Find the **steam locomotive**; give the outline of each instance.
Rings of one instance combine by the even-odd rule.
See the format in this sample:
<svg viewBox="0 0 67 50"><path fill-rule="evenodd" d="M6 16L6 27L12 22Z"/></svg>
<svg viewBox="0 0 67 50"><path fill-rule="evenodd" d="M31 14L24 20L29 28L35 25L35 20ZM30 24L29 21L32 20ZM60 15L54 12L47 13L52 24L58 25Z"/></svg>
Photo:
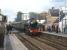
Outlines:
<svg viewBox="0 0 67 50"><path fill-rule="evenodd" d="M13 27L18 30L25 33L25 34L30 35L37 35L41 34L41 32L39 28L39 24L36 19L33 18L28 20L24 20L21 22L13 23Z"/></svg>
<svg viewBox="0 0 67 50"><path fill-rule="evenodd" d="M41 34L41 31L39 29L39 25L37 21L35 20L37 19L33 19L31 20L26 24L25 25L25 33L28 35L37 35Z"/></svg>

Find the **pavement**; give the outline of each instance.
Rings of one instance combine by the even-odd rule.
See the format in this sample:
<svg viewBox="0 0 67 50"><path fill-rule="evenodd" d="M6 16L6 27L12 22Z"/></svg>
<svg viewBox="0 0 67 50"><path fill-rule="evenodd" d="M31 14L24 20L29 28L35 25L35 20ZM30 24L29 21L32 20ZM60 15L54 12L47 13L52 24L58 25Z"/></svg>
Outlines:
<svg viewBox="0 0 67 50"><path fill-rule="evenodd" d="M53 32L49 32L43 31L43 33L55 35L65 37L67 37L67 34L66 33L62 33L58 32L60 33Z"/></svg>
<svg viewBox="0 0 67 50"><path fill-rule="evenodd" d="M4 50L28 50L27 46L26 48L25 45L14 35L16 34L8 34L10 35L5 35L5 39L4 46Z"/></svg>
<svg viewBox="0 0 67 50"><path fill-rule="evenodd" d="M4 48L0 48L0 50L4 50Z"/></svg>

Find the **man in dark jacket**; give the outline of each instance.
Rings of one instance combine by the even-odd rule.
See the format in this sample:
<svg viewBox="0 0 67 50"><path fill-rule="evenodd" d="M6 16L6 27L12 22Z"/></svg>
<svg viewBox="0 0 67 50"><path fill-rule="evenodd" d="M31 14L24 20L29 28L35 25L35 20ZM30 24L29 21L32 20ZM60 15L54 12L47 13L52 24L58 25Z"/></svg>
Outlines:
<svg viewBox="0 0 67 50"><path fill-rule="evenodd" d="M58 33L58 24L56 27L56 33Z"/></svg>
<svg viewBox="0 0 67 50"><path fill-rule="evenodd" d="M9 32L11 35L12 26L10 24L6 26L7 31L7 35Z"/></svg>

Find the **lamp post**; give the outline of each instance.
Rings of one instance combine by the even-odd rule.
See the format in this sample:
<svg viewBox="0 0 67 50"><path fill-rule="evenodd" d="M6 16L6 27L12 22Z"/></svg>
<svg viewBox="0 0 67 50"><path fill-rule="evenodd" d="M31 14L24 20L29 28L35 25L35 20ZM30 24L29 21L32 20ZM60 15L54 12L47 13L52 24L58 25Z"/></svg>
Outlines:
<svg viewBox="0 0 67 50"><path fill-rule="evenodd" d="M66 7L66 0L65 0L64 4L65 2L64 7L65 15L65 19L62 20L62 33L65 33L65 29L66 23L66 10L67 12ZM64 23L64 24L63 25L63 23Z"/></svg>
<svg viewBox="0 0 67 50"><path fill-rule="evenodd" d="M65 0L64 4L65 2L64 6L65 18L65 19L62 20L62 33L65 33L65 28L66 24L66 10L67 12L66 7L66 0Z"/></svg>

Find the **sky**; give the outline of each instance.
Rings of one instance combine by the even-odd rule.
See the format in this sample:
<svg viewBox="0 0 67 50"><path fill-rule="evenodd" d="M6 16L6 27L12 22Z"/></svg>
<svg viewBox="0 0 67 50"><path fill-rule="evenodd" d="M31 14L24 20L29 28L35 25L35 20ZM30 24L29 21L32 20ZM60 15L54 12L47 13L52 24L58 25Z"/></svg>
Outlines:
<svg viewBox="0 0 67 50"><path fill-rule="evenodd" d="M16 17L17 12L20 11L25 13L32 12L38 12L39 13L47 10L53 6L57 8L61 6L64 6L64 2L65 4L64 0L0 0L0 9L2 9L2 12L3 14L8 16L8 21L14 21L14 20Z"/></svg>

